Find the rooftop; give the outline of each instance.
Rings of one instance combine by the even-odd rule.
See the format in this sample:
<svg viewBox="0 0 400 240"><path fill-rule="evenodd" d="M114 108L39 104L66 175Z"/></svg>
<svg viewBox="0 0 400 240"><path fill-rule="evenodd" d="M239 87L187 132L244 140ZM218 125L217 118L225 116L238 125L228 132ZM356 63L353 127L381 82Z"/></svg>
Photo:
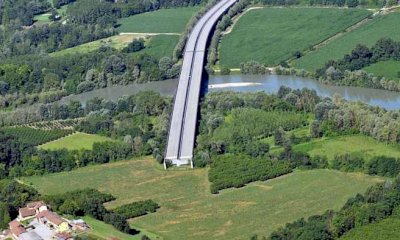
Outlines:
<svg viewBox="0 0 400 240"><path fill-rule="evenodd" d="M55 213L47 210L40 212L37 216L38 219L45 218L50 222L58 226L62 223L65 222L62 218Z"/></svg>

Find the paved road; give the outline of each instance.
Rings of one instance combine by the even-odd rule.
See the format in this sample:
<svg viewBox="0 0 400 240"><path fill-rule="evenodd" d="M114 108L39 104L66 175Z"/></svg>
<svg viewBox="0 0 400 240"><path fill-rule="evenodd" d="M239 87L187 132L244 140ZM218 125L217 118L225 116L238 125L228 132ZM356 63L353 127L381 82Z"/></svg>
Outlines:
<svg viewBox="0 0 400 240"><path fill-rule="evenodd" d="M192 164L193 150L195 139L199 98L207 42L211 30L222 14L226 12L237 0L221 0L206 13L203 16L194 27L187 41L183 59L182 69L180 75L177 91L175 97L174 107L171 120L165 160L173 161L171 162L176 165Z"/></svg>

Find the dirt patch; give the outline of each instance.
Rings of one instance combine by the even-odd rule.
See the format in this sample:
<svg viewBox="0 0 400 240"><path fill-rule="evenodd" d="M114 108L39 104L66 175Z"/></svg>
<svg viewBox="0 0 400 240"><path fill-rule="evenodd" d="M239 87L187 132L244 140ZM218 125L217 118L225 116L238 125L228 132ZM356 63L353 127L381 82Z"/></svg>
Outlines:
<svg viewBox="0 0 400 240"><path fill-rule="evenodd" d="M222 225L220 229L218 230L216 234L212 235L215 237L221 236L225 235L229 227L231 227L233 224L232 220L230 220L228 221Z"/></svg>
<svg viewBox="0 0 400 240"><path fill-rule="evenodd" d="M245 208L249 208L247 207L251 206L258 204L256 202L248 201L236 201L238 202L234 202L235 206L242 209Z"/></svg>
<svg viewBox="0 0 400 240"><path fill-rule="evenodd" d="M182 222L178 221L170 220L172 221L168 221L164 223L161 225L160 224L160 228L164 228L169 226L174 225L181 223Z"/></svg>
<svg viewBox="0 0 400 240"><path fill-rule="evenodd" d="M265 185L260 183L257 183L252 185L252 186L258 187L265 190L269 190L273 189L273 186Z"/></svg>

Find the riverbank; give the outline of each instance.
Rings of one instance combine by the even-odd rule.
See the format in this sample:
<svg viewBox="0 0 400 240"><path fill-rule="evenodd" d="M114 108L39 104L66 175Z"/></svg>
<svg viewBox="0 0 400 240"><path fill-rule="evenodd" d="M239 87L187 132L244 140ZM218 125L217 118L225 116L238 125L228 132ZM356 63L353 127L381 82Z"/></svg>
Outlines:
<svg viewBox="0 0 400 240"><path fill-rule="evenodd" d="M209 87L204 92L221 91L230 91L249 92L264 91L270 93L277 93L280 87L285 86L296 89L308 88L317 92L317 94L323 97L331 97L338 94L344 99L351 101L360 101L375 106L379 106L391 110L400 109L400 94L396 92L384 90L358 87L338 86L329 85L321 83L316 80L309 78L286 75L274 75L270 74L260 75L249 75L233 74L231 75L211 75L208 80L204 80L204 85ZM66 103L72 100L76 100L84 104L90 99L97 97L115 101L120 97L134 94L141 91L154 91L164 95L174 96L178 81L175 79L156 82L152 82L140 84L134 84L119 86L115 86L108 88L95 90L90 92L65 97L59 102Z"/></svg>

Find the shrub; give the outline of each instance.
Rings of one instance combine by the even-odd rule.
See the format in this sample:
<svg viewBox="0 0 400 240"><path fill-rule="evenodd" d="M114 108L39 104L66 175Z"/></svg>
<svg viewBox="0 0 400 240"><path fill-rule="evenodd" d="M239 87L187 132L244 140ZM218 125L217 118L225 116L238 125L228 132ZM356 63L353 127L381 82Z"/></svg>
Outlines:
<svg viewBox="0 0 400 240"><path fill-rule="evenodd" d="M140 201L131 203L129 204L123 205L115 209L113 212L117 213L123 216L128 219L129 218L133 218L145 215L149 213L154 213L160 207L157 203L152 200L143 200L145 201Z"/></svg>

